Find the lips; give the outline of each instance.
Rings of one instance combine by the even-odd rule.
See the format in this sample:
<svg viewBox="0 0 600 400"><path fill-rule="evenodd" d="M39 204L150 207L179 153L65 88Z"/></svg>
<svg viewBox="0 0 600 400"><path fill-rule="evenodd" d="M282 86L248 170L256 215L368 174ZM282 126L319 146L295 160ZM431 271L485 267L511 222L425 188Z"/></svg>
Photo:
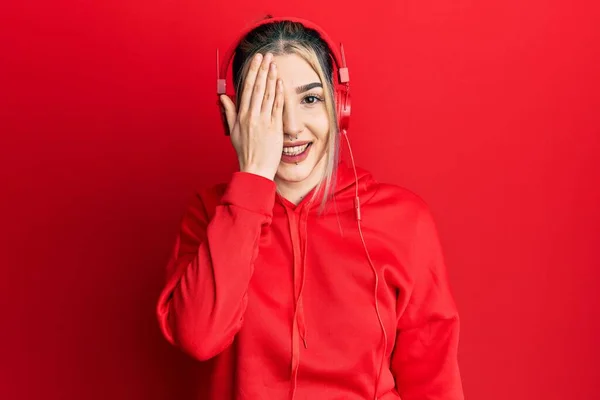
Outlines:
<svg viewBox="0 0 600 400"><path fill-rule="evenodd" d="M300 154L306 150L310 144L311 143L307 143L303 145L287 146L285 146L282 152L282 154L290 156L295 156Z"/></svg>
<svg viewBox="0 0 600 400"><path fill-rule="evenodd" d="M283 147L286 148L300 146L302 146L308 143L312 143L309 141L299 141L301 142L297 142L285 144L284 145Z"/></svg>
<svg viewBox="0 0 600 400"><path fill-rule="evenodd" d="M304 160L308 155L312 146L312 142L299 142L292 145L284 146L284 148L302 147L303 145L307 145L305 150L300 153L292 155L293 154L287 154L284 152L282 152L281 162L292 164L291 163L297 164Z"/></svg>

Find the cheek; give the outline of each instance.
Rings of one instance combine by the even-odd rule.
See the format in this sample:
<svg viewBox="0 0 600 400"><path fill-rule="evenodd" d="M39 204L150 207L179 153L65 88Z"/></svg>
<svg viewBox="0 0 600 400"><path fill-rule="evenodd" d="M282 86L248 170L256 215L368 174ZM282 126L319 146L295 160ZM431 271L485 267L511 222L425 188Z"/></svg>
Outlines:
<svg viewBox="0 0 600 400"><path fill-rule="evenodd" d="M325 122L321 122L312 132L317 140L314 153L316 158L320 159L326 154L328 146L329 129L329 125L326 119Z"/></svg>
<svg viewBox="0 0 600 400"><path fill-rule="evenodd" d="M330 126L328 116L325 110L323 111L311 116L310 121L310 129L314 136L319 140L321 145L327 141Z"/></svg>

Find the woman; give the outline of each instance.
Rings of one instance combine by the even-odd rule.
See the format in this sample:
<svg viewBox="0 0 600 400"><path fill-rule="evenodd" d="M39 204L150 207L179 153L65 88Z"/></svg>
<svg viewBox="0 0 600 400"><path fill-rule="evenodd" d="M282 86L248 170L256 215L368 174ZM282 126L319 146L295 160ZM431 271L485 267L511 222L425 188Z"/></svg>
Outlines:
<svg viewBox="0 0 600 400"><path fill-rule="evenodd" d="M271 19L257 24L235 49L232 74L237 87L236 104L226 95L219 96L240 167L228 182L199 190L184 216L156 311L165 339L198 360L214 360L210 399L360 399L447 400L464 399L457 358L459 317L448 283L443 257L432 215L423 200L403 187L377 182L366 169L347 167L338 157L340 144L339 101L334 75L340 68L330 41L316 25L301 19Z"/></svg>

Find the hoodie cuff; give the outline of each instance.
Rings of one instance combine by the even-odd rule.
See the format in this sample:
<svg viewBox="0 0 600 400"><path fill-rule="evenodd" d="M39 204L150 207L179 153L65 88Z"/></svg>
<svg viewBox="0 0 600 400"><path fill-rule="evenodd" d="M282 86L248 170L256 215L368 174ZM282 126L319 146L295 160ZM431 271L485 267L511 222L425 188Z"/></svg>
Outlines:
<svg viewBox="0 0 600 400"><path fill-rule="evenodd" d="M223 203L233 205L255 212L263 214L268 216L272 216L275 199L276 189L276 185L274 181L252 173L238 171L234 172L225 192L222 199Z"/></svg>

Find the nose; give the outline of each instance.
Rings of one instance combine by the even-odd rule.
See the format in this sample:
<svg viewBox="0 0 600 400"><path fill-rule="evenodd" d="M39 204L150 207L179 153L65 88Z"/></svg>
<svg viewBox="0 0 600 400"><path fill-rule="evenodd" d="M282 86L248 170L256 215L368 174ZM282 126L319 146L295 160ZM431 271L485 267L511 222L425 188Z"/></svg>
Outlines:
<svg viewBox="0 0 600 400"><path fill-rule="evenodd" d="M283 130L284 134L289 135L295 137L303 130L303 125L301 120L298 115L294 102L296 98L290 96L285 98L282 118Z"/></svg>

